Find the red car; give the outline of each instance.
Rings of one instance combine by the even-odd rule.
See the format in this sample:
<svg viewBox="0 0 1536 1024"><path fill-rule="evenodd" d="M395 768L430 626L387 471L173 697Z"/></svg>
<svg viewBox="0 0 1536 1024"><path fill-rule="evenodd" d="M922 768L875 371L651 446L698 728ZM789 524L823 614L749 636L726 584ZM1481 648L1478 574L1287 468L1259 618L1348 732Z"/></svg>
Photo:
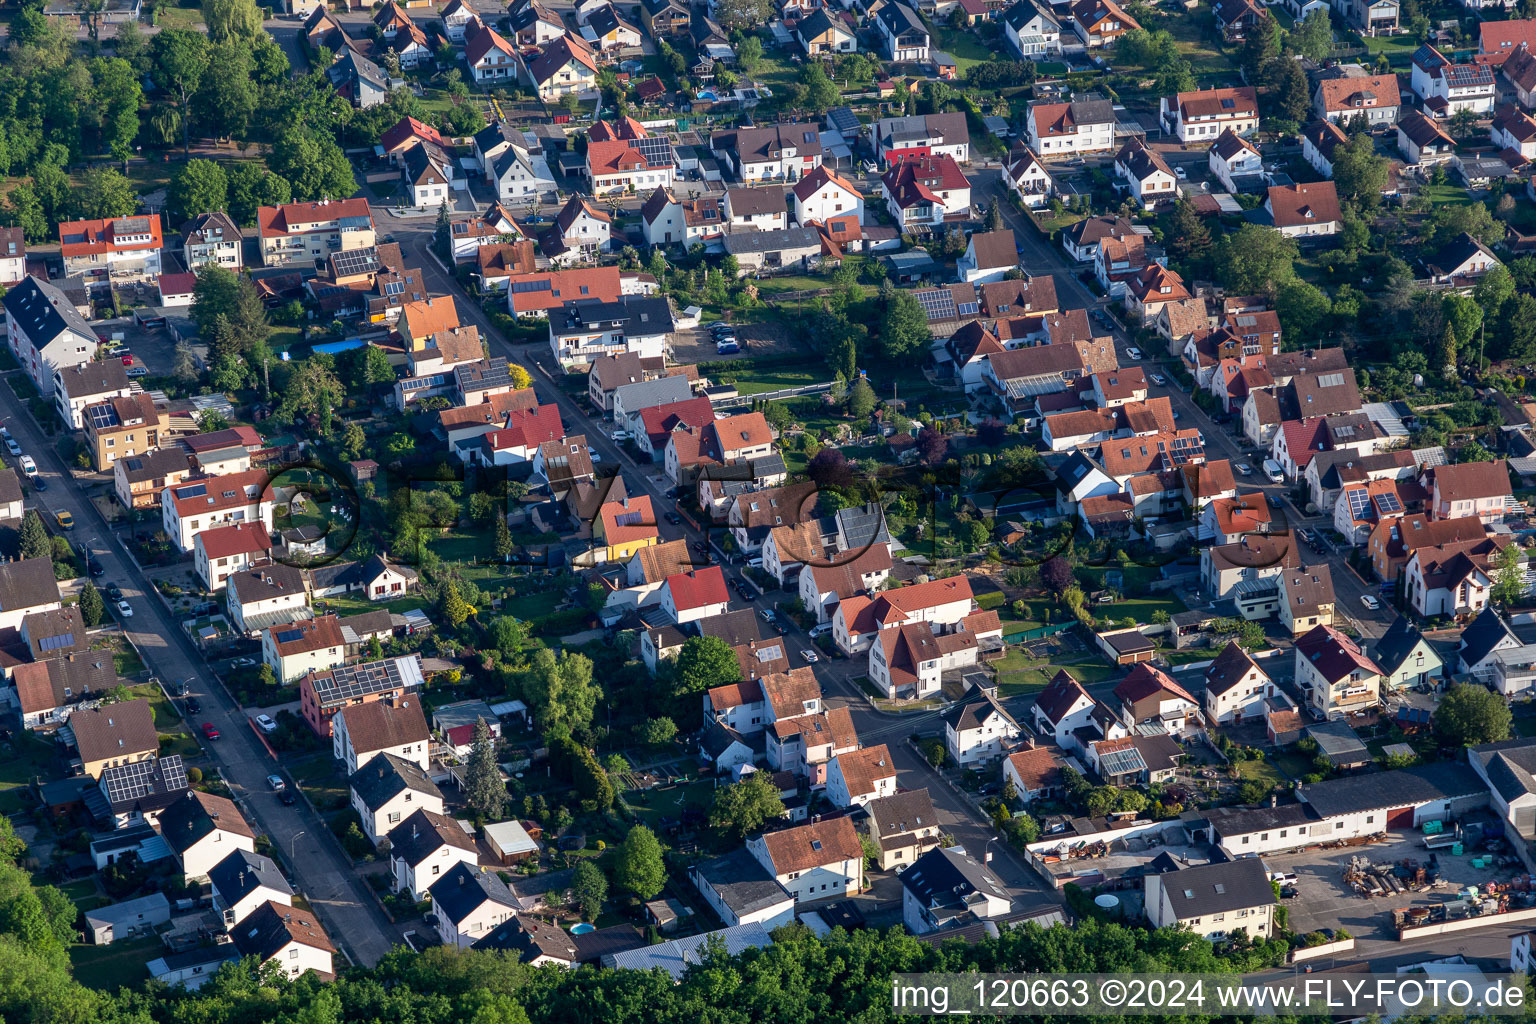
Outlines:
<svg viewBox="0 0 1536 1024"><path fill-rule="evenodd" d="M202 730L206 738L211 741L219 738L219 732L215 726L210 722L205 722L202 726Z"/></svg>
<svg viewBox="0 0 1536 1024"><path fill-rule="evenodd" d="M121 359L122 365L127 366L131 366L133 363L133 357L130 355L126 356L122 356Z"/></svg>

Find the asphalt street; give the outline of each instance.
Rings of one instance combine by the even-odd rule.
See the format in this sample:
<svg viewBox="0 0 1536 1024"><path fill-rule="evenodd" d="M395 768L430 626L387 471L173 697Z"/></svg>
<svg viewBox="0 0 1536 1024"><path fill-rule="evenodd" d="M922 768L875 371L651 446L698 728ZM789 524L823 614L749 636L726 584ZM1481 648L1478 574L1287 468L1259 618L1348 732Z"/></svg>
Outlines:
<svg viewBox="0 0 1536 1024"><path fill-rule="evenodd" d="M126 632L164 688L174 695L182 681L204 709L189 726L219 769L249 819L270 838L289 868L290 881L313 905L332 940L357 962L372 966L400 940L399 931L388 921L366 884L327 833L324 821L302 800L291 806L282 804L265 780L278 767L256 736L250 719L214 679L211 671L171 616L81 487L64 470L52 443L41 435L27 415L13 415L4 422L25 452L33 457L49 486L45 492L31 491L25 504L43 512L46 521L57 523L49 513L68 511L76 524L68 538L75 544L86 543L105 569L102 581L118 583L134 614L122 619ZM201 731L207 721L219 732L219 740L209 742ZM11 409L24 407L11 395Z"/></svg>

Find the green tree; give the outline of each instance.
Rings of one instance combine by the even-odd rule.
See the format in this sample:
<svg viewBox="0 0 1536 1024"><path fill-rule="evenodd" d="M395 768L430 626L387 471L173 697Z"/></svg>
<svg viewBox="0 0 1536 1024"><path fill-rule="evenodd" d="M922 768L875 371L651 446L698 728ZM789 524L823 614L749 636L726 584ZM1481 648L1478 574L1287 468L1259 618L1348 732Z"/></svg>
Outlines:
<svg viewBox="0 0 1536 1024"><path fill-rule="evenodd" d="M1248 83L1258 83L1267 64L1279 54L1278 25L1273 17L1264 17L1259 19L1256 25L1248 29L1243 45L1238 52L1237 63Z"/></svg>
<svg viewBox="0 0 1536 1024"><path fill-rule="evenodd" d="M228 183L228 212L238 225L249 226L255 222L258 207L282 205L291 201L293 192L288 182L256 161L235 163L226 168Z"/></svg>
<svg viewBox="0 0 1536 1024"><path fill-rule="evenodd" d="M1277 287L1294 276L1294 261L1300 256L1297 242L1272 228L1253 224L1245 224L1235 232L1223 236L1217 244L1214 257L1217 275L1228 290L1237 294L1256 294Z"/></svg>
<svg viewBox="0 0 1536 1024"><path fill-rule="evenodd" d="M493 551L498 559L504 560L510 556L516 548L505 517L498 516L494 528Z"/></svg>
<svg viewBox="0 0 1536 1024"><path fill-rule="evenodd" d="M227 210L228 202L228 176L222 166L210 160L195 158L182 165L173 176L167 196L167 207L172 223L179 224L200 214Z"/></svg>
<svg viewBox="0 0 1536 1024"><path fill-rule="evenodd" d="M806 87L806 106L812 111L818 114L823 114L840 102L841 96L835 84L831 81L820 63L815 61L806 63L801 74L801 83Z"/></svg>
<svg viewBox="0 0 1536 1024"><path fill-rule="evenodd" d="M48 217L34 183L30 181L22 181L7 194L9 208L6 212L8 223L22 229L25 239L33 242L45 240L50 236Z"/></svg>
<svg viewBox="0 0 1536 1024"><path fill-rule="evenodd" d="M1325 8L1314 11L1297 25L1287 39L1288 46L1295 52L1317 63L1324 61L1331 55L1333 48L1333 32L1328 10Z"/></svg>
<svg viewBox="0 0 1536 1024"><path fill-rule="evenodd" d="M1522 547L1517 543L1511 542L1501 551L1498 560L1498 571L1491 593L1493 600L1507 607L1517 604L1524 596L1525 588L1524 577L1521 567Z"/></svg>
<svg viewBox="0 0 1536 1024"><path fill-rule="evenodd" d="M672 742L677 733L677 728L672 719L665 717L649 718L640 731L641 741L650 746L657 747L664 746Z"/></svg>
<svg viewBox="0 0 1536 1024"><path fill-rule="evenodd" d="M351 166L340 148L332 137L320 134L303 125L291 124L283 127L273 141L268 162L270 169L287 181L295 200L308 201L325 198L340 199L351 196L357 189Z"/></svg>
<svg viewBox="0 0 1536 1024"><path fill-rule="evenodd" d="M1178 260L1201 262L1210 255L1211 237L1204 220L1187 197L1181 196L1175 204L1169 219L1169 226L1165 234L1168 251Z"/></svg>
<svg viewBox="0 0 1536 1024"><path fill-rule="evenodd" d="M866 378L860 377L849 391L848 402L849 413L858 421L862 423L866 421L874 409L877 401L874 391Z"/></svg>
<svg viewBox="0 0 1536 1024"><path fill-rule="evenodd" d="M143 99L139 75L127 59L95 58L91 63L91 72L94 82L92 98L101 147L117 160L126 161L133 151L133 146L140 129L140 109ZM123 33L121 25L115 43L120 58L123 54Z"/></svg>
<svg viewBox="0 0 1536 1024"><path fill-rule="evenodd" d="M1460 352L1465 353L1473 346L1477 339L1483 323L1483 308L1473 297L1456 294L1448 294L1443 298L1442 307L1446 323L1452 329Z"/></svg>
<svg viewBox="0 0 1536 1024"><path fill-rule="evenodd" d="M763 48L761 40L756 35L748 35L736 48L737 65L745 74L752 75L763 60Z"/></svg>
<svg viewBox="0 0 1536 1024"><path fill-rule="evenodd" d="M509 615L497 617L493 622L489 634L491 644L503 658L509 659L517 655L529 643L529 631L526 624Z"/></svg>
<svg viewBox="0 0 1536 1024"><path fill-rule="evenodd" d="M926 315L921 306L910 291L896 290L886 297L880 325L880 336L882 348L887 357L894 360L911 358L925 353L931 341L931 336Z"/></svg>
<svg viewBox="0 0 1536 1024"><path fill-rule="evenodd" d="M599 691L592 683L592 661L584 655L564 650L558 658L552 650L541 647L535 653L525 679L523 694L536 720L547 731L561 726L575 733L590 727Z"/></svg>
<svg viewBox="0 0 1536 1024"><path fill-rule="evenodd" d="M475 724L471 750L465 776L466 799L471 807L486 820L501 820L507 793L496 757L494 739L485 720L480 718Z"/></svg>
<svg viewBox="0 0 1536 1024"><path fill-rule="evenodd" d="M259 91L254 80L254 67L250 50L241 43L224 43L212 47L209 53L209 65L193 98L193 117L203 133L220 138L246 139L250 135L253 120L256 116L260 100Z"/></svg>
<svg viewBox="0 0 1536 1024"><path fill-rule="evenodd" d="M675 659L672 678L673 695L681 706L692 707L697 705L697 698L713 688L742 680L740 665L732 648L719 638L711 636L697 636L687 638Z"/></svg>
<svg viewBox="0 0 1536 1024"><path fill-rule="evenodd" d="M50 538L39 514L34 508L25 513L20 530L19 543L19 551L22 559L52 558L52 548Z"/></svg>
<svg viewBox="0 0 1536 1024"><path fill-rule="evenodd" d="M772 782L769 772L751 772L740 781L717 789L708 817L710 827L726 838L737 840L760 830L766 823L777 820L784 815L785 809L778 789Z"/></svg>
<svg viewBox="0 0 1536 1024"><path fill-rule="evenodd" d="M249 45L263 36L263 21L261 13L254 0L202 0L201 9L210 40L219 43L233 40Z"/></svg>
<svg viewBox="0 0 1536 1024"><path fill-rule="evenodd" d="M1288 56L1274 58L1266 67L1262 78L1268 87L1268 96L1272 117L1297 126L1308 117L1311 101L1307 78L1298 61Z"/></svg>
<svg viewBox="0 0 1536 1024"><path fill-rule="evenodd" d="M438 605L439 614L450 627L457 628L463 625L470 613L470 607L460 595L456 581L448 580L441 586Z"/></svg>
<svg viewBox="0 0 1536 1024"><path fill-rule="evenodd" d="M667 874L660 844L651 830L644 825L637 824L631 828L619 850L614 869L614 879L619 886L630 891L643 900L653 899L666 885Z"/></svg>
<svg viewBox="0 0 1536 1024"><path fill-rule="evenodd" d="M1452 746L1472 746L1500 741L1509 737L1512 715L1508 704L1501 696L1482 686L1473 684L1456 684L1447 690L1434 713L1432 721L1435 734L1445 743Z"/></svg>
<svg viewBox="0 0 1536 1024"><path fill-rule="evenodd" d="M1339 196L1362 210L1371 210L1380 205L1383 191L1389 183L1390 161L1377 153L1373 138L1364 132L1355 135L1336 149L1333 160L1333 179ZM1309 21L1326 12L1318 11Z"/></svg>
<svg viewBox="0 0 1536 1024"><path fill-rule="evenodd" d="M440 205L435 223L433 244L439 256L446 262L452 262L451 222L446 198Z"/></svg>
<svg viewBox="0 0 1536 1024"><path fill-rule="evenodd" d="M1284 333L1292 337L1303 338L1312 338L1329 317L1331 306L1328 296L1311 283L1294 278L1283 282L1276 291L1275 308L1283 326Z"/></svg>
<svg viewBox="0 0 1536 1024"><path fill-rule="evenodd" d="M137 210L140 200L131 181L114 168L102 165L86 171L76 197L76 210L85 219L113 219L130 215Z"/></svg>
<svg viewBox="0 0 1536 1024"><path fill-rule="evenodd" d="M185 29L166 29L155 35L150 46L151 74L156 84L174 105L180 118L184 155L190 157L190 144L191 102L210 64L210 43L202 32Z"/></svg>
<svg viewBox="0 0 1536 1024"><path fill-rule="evenodd" d="M1515 284L1509 271L1505 266L1496 264L1482 276L1474 287L1472 297L1475 303L1488 315L1495 315L1515 294Z"/></svg>
<svg viewBox="0 0 1536 1024"><path fill-rule="evenodd" d="M88 581L81 590L79 601L80 616L87 627L94 627L100 624L103 618L105 610L103 598L93 583Z"/></svg>
<svg viewBox="0 0 1536 1024"><path fill-rule="evenodd" d="M594 859L582 858L576 865L572 880L572 896L584 919L593 921L598 915L607 897L608 881Z"/></svg>
<svg viewBox="0 0 1536 1024"><path fill-rule="evenodd" d="M740 29L749 33L754 32L757 28L768 24L776 10L770 0L722 0L715 8L715 15L725 29Z"/></svg>

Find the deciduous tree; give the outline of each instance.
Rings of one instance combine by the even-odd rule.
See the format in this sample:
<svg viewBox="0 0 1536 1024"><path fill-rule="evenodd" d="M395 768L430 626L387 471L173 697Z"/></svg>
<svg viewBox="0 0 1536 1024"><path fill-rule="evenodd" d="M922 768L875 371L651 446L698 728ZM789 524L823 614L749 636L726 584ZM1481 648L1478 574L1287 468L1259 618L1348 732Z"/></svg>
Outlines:
<svg viewBox="0 0 1536 1024"><path fill-rule="evenodd" d="M717 789L708 817L710 827L728 838L738 840L749 834L759 831L766 823L782 817L785 811L779 791L767 772L752 772L740 781Z"/></svg>
<svg viewBox="0 0 1536 1024"><path fill-rule="evenodd" d="M1432 722L1435 733L1444 742L1452 746L1472 746L1504 740L1509 736L1512 714L1506 701L1499 695L1481 685L1469 684L1456 684L1446 691L1433 715Z"/></svg>
<svg viewBox="0 0 1536 1024"><path fill-rule="evenodd" d="M653 899L665 887L667 875L660 844L651 830L644 825L633 825L618 853L614 869L614 881L643 900Z"/></svg>

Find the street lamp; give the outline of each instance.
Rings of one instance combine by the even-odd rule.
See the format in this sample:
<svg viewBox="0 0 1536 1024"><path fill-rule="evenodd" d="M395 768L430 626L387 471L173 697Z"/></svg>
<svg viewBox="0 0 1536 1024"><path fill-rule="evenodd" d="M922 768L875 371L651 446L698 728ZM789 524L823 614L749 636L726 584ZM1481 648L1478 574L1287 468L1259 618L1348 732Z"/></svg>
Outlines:
<svg viewBox="0 0 1536 1024"><path fill-rule="evenodd" d="M292 837L290 841L290 866L292 869L296 862L296 840L307 833L301 830Z"/></svg>

